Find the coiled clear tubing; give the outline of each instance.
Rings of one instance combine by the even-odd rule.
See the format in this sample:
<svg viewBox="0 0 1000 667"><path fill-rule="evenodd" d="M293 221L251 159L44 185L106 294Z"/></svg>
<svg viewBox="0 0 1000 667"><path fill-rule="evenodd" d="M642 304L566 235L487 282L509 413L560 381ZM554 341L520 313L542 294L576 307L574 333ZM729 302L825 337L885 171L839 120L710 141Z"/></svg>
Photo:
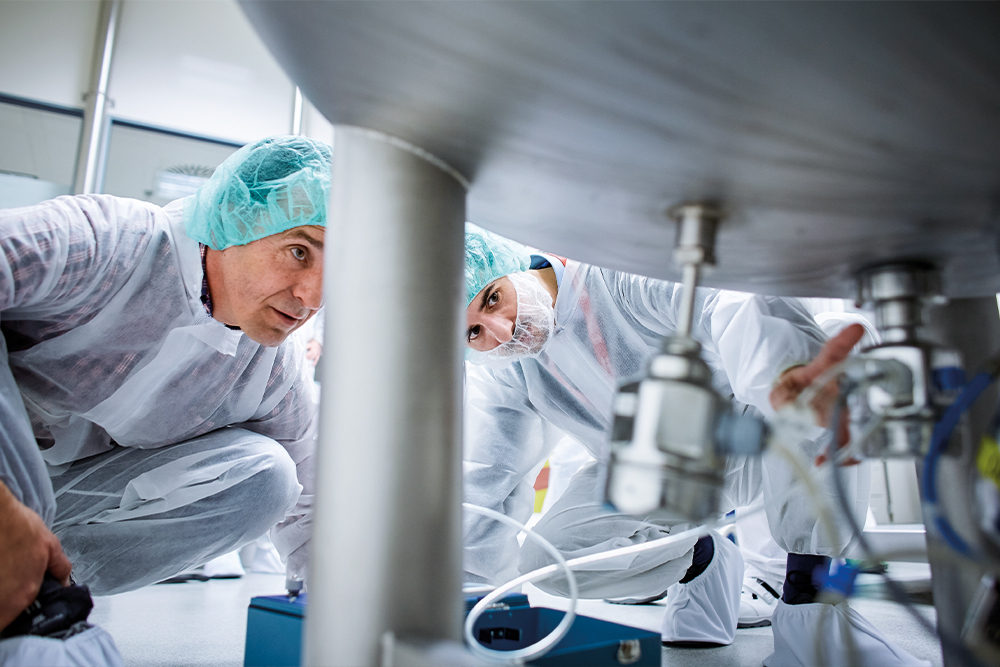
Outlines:
<svg viewBox="0 0 1000 667"><path fill-rule="evenodd" d="M575 619L575 610L578 599L578 589L575 576L560 552L549 542L520 522L493 510L468 503L462 503L466 509L517 528L525 533L527 538L537 542L541 546L556 560L556 569L561 568L565 573L570 594L567 612L553 631L542 639L524 648L511 651L499 651L483 647L474 635L474 627L480 616L496 601L508 592L521 585L524 576L514 580L495 589L482 598L468 614L464 627L466 642L474 653L491 660L505 662L527 660L539 657L556 645L569 631Z"/></svg>

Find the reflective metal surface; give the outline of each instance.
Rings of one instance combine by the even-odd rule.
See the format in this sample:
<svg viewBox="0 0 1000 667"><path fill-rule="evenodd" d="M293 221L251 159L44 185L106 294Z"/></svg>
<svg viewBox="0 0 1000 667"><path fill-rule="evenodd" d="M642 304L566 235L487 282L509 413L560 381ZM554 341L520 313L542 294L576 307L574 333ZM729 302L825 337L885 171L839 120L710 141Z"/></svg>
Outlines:
<svg viewBox="0 0 1000 667"><path fill-rule="evenodd" d="M379 1L267 2L243 0L242 8L283 67L330 122L378 129L432 151L471 179L467 217L482 226L544 249L587 262L677 280L681 275L671 256L675 231L667 210L685 200L716 200L728 212L717 242L718 267L703 282L765 293L853 297L853 275L860 266L902 258L924 258L940 264L949 295L986 295L1000 290L997 248L1000 205L1000 2L504 2Z"/></svg>
<svg viewBox="0 0 1000 667"><path fill-rule="evenodd" d="M461 596L461 335L464 190L458 180L393 139L367 132L337 127L325 256L326 335L322 412L317 458L316 491L304 658L307 665L377 665L382 636L389 631L401 642L411 638L460 642L463 607Z"/></svg>
<svg viewBox="0 0 1000 667"><path fill-rule="evenodd" d="M858 303L872 309L882 343L852 359L847 368L848 377L855 373L863 384L862 392L869 411L882 418L880 425L862 445L863 456L876 458L925 456L930 446L934 424L955 397L954 393L935 383L935 372L949 367L957 371L961 365L959 355L926 339L923 314L926 305L940 300L940 274L930 266L922 263L897 262L868 268L859 275Z"/></svg>
<svg viewBox="0 0 1000 667"><path fill-rule="evenodd" d="M682 279L680 264L670 255L677 234L668 213L682 201L713 201L726 217L715 243L716 269L688 281L771 294L854 297L858 269L888 262L921 263L941 272L943 294L962 298L938 309L928 318L929 340L960 350L971 370L999 343L1000 328L994 296L1000 285L1000 2L675 2L583 1L509 2L241 0L243 9L279 62L315 106L334 124L375 129L428 150L469 180L466 219L525 243L582 261L673 280ZM941 502L962 535L976 536L970 496L974 446L997 399L995 389L972 409L965 438L940 465ZM956 637L982 573L932 556L935 600L943 633ZM358 580L378 582L369 593L380 616L343 620L369 633L395 611L385 602L390 578L424 567L372 559ZM656 494L668 453L654 441L659 422L650 418L642 428L645 503ZM899 294L884 300L883 324L909 346L921 304ZM379 450L392 464L423 465L437 456L387 446ZM638 385L620 395L614 410L623 415L643 400ZM704 511L712 502L714 480L703 490L693 489ZM384 513L408 500L386 488ZM910 450L911 432L892 436L901 450ZM332 548L336 540L317 531L317 542ZM920 373L933 371L933 361L923 360ZM946 652L946 665L958 664L959 657ZM351 452L349 436L335 449ZM437 505L441 517L457 506ZM345 383L341 398L356 398ZM410 237L415 245L436 235ZM354 401L358 413L372 409Z"/></svg>

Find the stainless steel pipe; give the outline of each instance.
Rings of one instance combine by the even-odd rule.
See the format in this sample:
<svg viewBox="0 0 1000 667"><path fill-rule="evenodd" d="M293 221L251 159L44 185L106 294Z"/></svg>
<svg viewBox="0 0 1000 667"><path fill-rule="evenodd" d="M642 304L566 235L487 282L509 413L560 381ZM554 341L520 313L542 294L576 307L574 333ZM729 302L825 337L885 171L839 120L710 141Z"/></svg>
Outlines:
<svg viewBox="0 0 1000 667"><path fill-rule="evenodd" d="M84 118L74 182L74 194L86 194L100 192L103 185L104 160L110 125L107 113L109 101L107 96L117 28L122 7L122 0L103 0L100 7L100 16L96 38L91 75L90 88L85 95Z"/></svg>
<svg viewBox="0 0 1000 667"><path fill-rule="evenodd" d="M465 188L459 176L429 156L390 137L356 128L335 127L332 189L325 248L326 341L314 521L304 659L306 665L379 665L379 639L390 630L397 639L461 640L462 605L461 592L461 388Z"/></svg>

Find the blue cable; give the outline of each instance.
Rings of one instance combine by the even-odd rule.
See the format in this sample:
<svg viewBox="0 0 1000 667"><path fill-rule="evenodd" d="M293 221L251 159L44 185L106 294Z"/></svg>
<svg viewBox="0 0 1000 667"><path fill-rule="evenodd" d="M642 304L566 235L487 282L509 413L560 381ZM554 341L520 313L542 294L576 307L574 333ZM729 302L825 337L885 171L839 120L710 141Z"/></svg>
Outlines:
<svg viewBox="0 0 1000 667"><path fill-rule="evenodd" d="M924 463L924 491L927 501L931 504L935 517L935 524L943 539L954 549L965 555L971 555L972 551L968 544L961 538L944 516L939 515L937 508L938 497L936 487L937 463L962 415L975 401L979 396L996 378L986 371L978 374L964 386L960 395L945 412L940 421L935 425L929 450Z"/></svg>

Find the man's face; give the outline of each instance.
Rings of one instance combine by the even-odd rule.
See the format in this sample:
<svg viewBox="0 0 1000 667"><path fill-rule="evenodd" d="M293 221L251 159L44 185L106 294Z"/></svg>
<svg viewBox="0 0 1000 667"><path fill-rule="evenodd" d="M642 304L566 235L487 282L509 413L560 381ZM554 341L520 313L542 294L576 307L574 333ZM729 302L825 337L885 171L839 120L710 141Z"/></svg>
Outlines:
<svg viewBox="0 0 1000 667"><path fill-rule="evenodd" d="M512 339L516 323L518 309L516 292L508 277L503 277L492 282L482 289L467 307L466 313L467 321L466 339L468 347L481 352L486 352Z"/></svg>
<svg viewBox="0 0 1000 667"><path fill-rule="evenodd" d="M254 341L267 346L277 346L314 314L322 305L322 277L325 228L316 226L302 226L240 246L233 246L220 251L209 251L206 261L214 318L232 326L237 326Z"/></svg>

